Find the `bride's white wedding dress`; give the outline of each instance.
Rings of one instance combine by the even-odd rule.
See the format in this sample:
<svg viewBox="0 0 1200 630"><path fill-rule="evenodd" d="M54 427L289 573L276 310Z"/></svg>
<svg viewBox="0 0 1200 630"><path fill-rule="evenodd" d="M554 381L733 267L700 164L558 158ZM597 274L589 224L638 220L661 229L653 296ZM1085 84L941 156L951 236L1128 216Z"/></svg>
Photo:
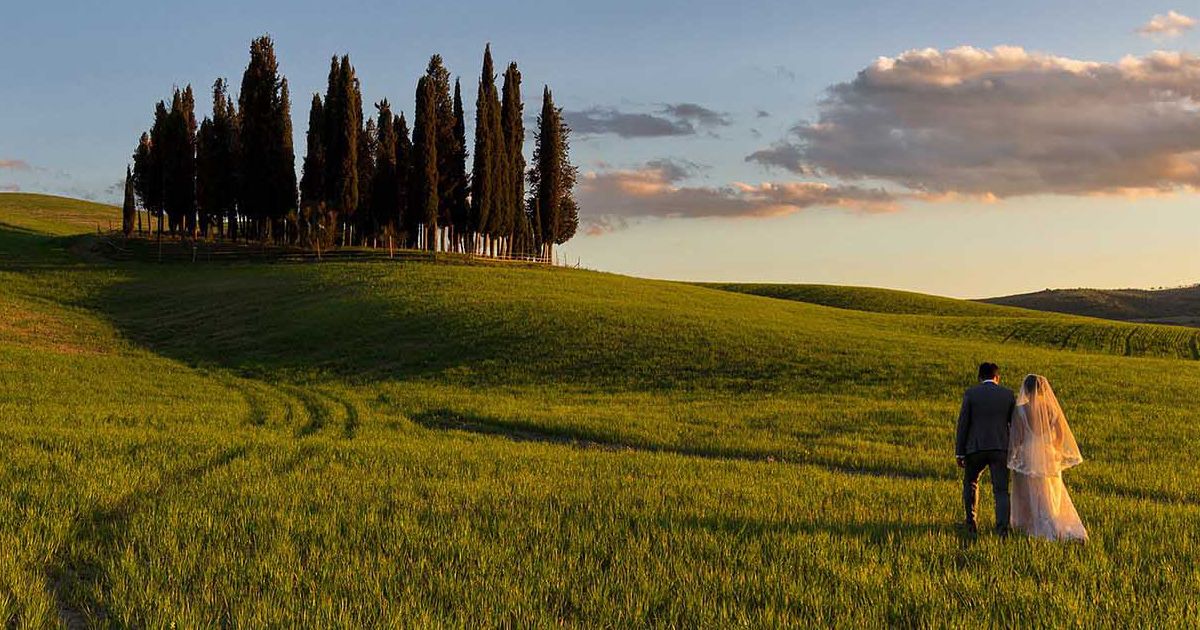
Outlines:
<svg viewBox="0 0 1200 630"><path fill-rule="evenodd" d="M1048 381L1043 376L1028 375L1022 386L1012 420L1010 432L1009 468L1014 472L1011 493L1011 526L1032 536L1053 540L1087 540L1087 533L1062 480L1062 471L1083 462L1078 446Z"/></svg>

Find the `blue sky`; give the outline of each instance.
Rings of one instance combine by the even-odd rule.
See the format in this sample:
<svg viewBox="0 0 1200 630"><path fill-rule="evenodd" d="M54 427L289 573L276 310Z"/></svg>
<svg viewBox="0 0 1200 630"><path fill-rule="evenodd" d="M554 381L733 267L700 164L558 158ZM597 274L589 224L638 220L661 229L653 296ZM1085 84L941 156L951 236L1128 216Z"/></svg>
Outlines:
<svg viewBox="0 0 1200 630"><path fill-rule="evenodd" d="M323 90L330 54L350 53L369 103L384 97L410 113L414 83L434 51L464 80L464 99L471 108L483 44L490 41L498 62L517 59L523 71L527 113L536 112L540 85L548 83L573 120L597 123L597 133L578 134L571 149L585 176L580 196L590 229L563 248L565 257L591 268L662 278L867 284L970 297L1070 286L1166 286L1200 282L1200 204L1188 175L1152 173L1138 180L1107 173L1113 183L1047 166L1042 156L1062 153L1062 146L1010 147L987 135L978 144L1013 152L1003 163L944 174L899 167L959 152L961 145L905 143L915 149L881 166L853 133L814 141L812 125L825 117L863 121L858 99L884 98L902 124L913 116L879 91L865 90L823 107L830 86L849 83L879 57L898 59L908 50L932 48L940 64L960 45L987 51L1003 45L1064 59L1114 65L1125 56L1144 59L1155 51L1196 51L1200 31L1137 33L1156 15L1200 13L1183 5L1128 2L628 2L430 3L362 2L111 2L99 7L60 2L10 3L0 24L0 166L0 187L111 199L137 137L150 121L153 105L175 85L194 84L207 111L206 89L218 75L238 84L251 38L267 31L275 38L281 66L292 86L298 152L302 152L308 94ZM1133 135L1091 143L1127 119L1095 108L1081 113L1078 123L1098 125L1081 136L1095 151L1061 158L1083 166L1111 153L1168 155L1190 167L1192 146L1129 146ZM603 127L628 115L676 126L675 134L623 137ZM1038 94L1059 94L1058 74L1032 72L1036 59L1023 61L1021 79L1036 78ZM800 150L804 164L746 158L778 145ZM1035 116L1069 102L1065 95L1031 110L993 112L982 105L978 117ZM1192 75L1183 73L1169 107L1186 112ZM1014 136L1012 143L1036 144L1036 134L1062 130L1062 116L1031 125L1033 141ZM670 114L679 104L696 105L715 119ZM1163 137L1192 139L1193 128L1181 122ZM960 107L962 95L948 93L930 107ZM945 134L974 133L974 124L933 130ZM1135 171L1147 164L1118 161L1112 168ZM1130 90L1128 76L1112 93ZM1157 195L1128 192L1154 186Z"/></svg>

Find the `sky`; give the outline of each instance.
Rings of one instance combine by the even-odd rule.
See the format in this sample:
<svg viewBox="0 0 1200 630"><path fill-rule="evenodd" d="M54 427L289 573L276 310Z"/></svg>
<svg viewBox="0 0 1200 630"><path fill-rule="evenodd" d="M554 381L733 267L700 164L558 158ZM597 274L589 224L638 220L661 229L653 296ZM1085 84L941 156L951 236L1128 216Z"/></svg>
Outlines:
<svg viewBox="0 0 1200 630"><path fill-rule="evenodd" d="M411 117L414 87L431 54L439 52L463 83L464 102L472 109L484 43L490 42L498 65L515 59L522 71L529 128L544 84L550 86L573 131L571 151L579 170L580 234L560 250L570 264L637 276L686 280L803 282L882 286L961 297L984 297L1053 288L1182 286L1200 282L1200 6L1123 1L731 2L722 1L390 2L63 2L6 2L0 33L0 191L48 192L116 202L126 164L159 99L169 99L172 86L195 85L200 115L208 113L208 87L219 76L238 86L252 37L269 32L291 87L297 154L301 155L309 94L323 92L330 54L350 54L369 104L384 98Z"/></svg>

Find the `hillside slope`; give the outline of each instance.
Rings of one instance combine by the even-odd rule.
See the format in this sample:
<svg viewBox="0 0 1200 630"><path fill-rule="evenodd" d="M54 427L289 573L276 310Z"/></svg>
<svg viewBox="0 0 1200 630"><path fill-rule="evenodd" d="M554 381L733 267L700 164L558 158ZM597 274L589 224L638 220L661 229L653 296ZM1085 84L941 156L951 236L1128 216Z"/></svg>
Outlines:
<svg viewBox="0 0 1200 630"><path fill-rule="evenodd" d="M981 303L912 292L880 288L811 284L732 283L699 283L703 286L728 291L854 310L873 312L927 315L1016 317L1027 314L1013 309L1002 309Z"/></svg>
<svg viewBox="0 0 1200 630"><path fill-rule="evenodd" d="M980 302L1045 311L1065 313L1101 318L1137 322L1172 324L1200 327L1200 285L1179 288L1155 290L1122 289L1116 290L1079 289L1045 290L1032 293L985 299Z"/></svg>
<svg viewBox="0 0 1200 630"><path fill-rule="evenodd" d="M615 627L1077 625L1195 625L1200 541L1161 533L1190 531L1200 517L1200 494L1186 465L1200 432L1194 417L1200 380L1192 330L1104 321L975 304L929 307L920 296L872 301L874 312L570 269L484 267L423 262L252 264L166 264L81 260L79 207L46 198L30 218L0 198L0 380L0 622L13 627L333 626L611 626ZM950 445L961 392L982 359L1001 363L1006 384L1031 371L1047 375L1056 386L1088 461L1066 477L1093 538L1086 547L960 536L953 527L962 509Z"/></svg>

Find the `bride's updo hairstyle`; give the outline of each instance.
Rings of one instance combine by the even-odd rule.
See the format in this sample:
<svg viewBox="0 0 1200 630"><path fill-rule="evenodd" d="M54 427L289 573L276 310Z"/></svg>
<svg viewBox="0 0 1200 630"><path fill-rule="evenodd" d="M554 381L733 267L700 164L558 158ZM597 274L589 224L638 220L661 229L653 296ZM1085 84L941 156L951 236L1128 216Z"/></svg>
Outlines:
<svg viewBox="0 0 1200 630"><path fill-rule="evenodd" d="M1023 390L1030 396L1034 395L1038 392L1039 380L1037 375L1033 374L1028 374L1023 381Z"/></svg>

